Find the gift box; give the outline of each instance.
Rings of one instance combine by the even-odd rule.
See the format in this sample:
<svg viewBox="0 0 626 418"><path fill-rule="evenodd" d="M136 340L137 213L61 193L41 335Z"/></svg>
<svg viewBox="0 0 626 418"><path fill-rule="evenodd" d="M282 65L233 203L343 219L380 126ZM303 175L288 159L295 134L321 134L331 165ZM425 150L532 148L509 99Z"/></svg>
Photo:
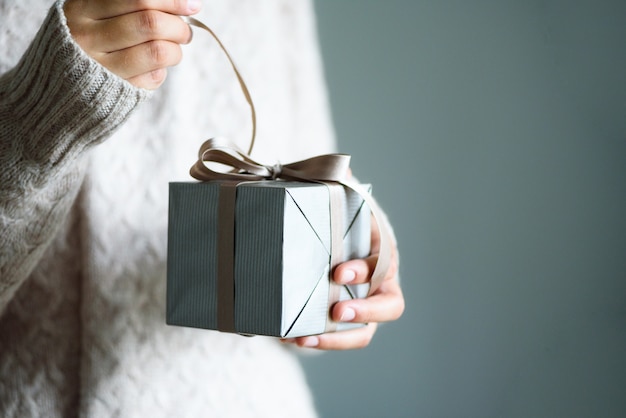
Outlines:
<svg viewBox="0 0 626 418"><path fill-rule="evenodd" d="M336 184L274 180L235 183L223 181L170 184L167 274L167 324L255 335L266 335L286 338L347 329L363 325L330 321L329 311L335 301L366 297L369 284L340 286L330 280L332 265L349 259L366 257L370 251L370 210L363 197L351 189ZM229 190L233 193L234 207L226 209L231 221L225 221L224 208L219 204ZM340 246L340 260L331 260L333 242ZM331 220L331 202L339 212L339 219Z"/></svg>

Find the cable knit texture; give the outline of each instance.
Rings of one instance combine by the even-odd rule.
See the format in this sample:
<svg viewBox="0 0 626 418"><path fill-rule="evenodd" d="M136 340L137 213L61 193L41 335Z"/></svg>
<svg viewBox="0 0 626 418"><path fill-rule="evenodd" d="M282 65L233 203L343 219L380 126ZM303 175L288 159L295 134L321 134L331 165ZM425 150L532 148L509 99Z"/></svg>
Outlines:
<svg viewBox="0 0 626 418"><path fill-rule="evenodd" d="M190 180L187 172L203 139L218 135L231 137L245 148L250 130L248 110L230 66L212 39L196 30L193 43L184 47L184 62L170 71L166 83L152 95L121 80L87 57L71 39L62 11L62 2L53 5L45 0L22 2L0 1L0 415L6 417L56 416L193 417L314 417L314 407L296 357L272 338L248 337L164 325L168 181ZM214 28L237 61L258 108L258 148L253 155L264 161L288 161L334 150L334 145L315 33L312 6L308 0L207 0L199 18Z"/></svg>

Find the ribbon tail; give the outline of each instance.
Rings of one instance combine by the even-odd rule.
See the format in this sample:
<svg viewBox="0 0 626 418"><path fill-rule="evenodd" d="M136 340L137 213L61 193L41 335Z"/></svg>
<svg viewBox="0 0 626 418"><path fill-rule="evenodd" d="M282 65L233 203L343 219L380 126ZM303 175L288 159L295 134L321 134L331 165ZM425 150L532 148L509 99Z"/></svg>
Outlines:
<svg viewBox="0 0 626 418"><path fill-rule="evenodd" d="M214 38L228 59L234 71L245 98L250 108L252 124L252 134L248 154L251 154L255 143L256 133L256 111L248 88L244 80L233 59L221 41L217 36L213 30L200 21L192 17L186 16L181 16L182 20L188 24L197 27L206 31Z"/></svg>
<svg viewBox="0 0 626 418"><path fill-rule="evenodd" d="M380 237L378 258L373 272L371 276L370 285L368 296L372 295L381 285L385 278L387 272L391 265L393 240L390 232L384 220L385 219L382 211L374 198L359 184L351 182L339 182L344 186L358 193L364 200L369 207Z"/></svg>

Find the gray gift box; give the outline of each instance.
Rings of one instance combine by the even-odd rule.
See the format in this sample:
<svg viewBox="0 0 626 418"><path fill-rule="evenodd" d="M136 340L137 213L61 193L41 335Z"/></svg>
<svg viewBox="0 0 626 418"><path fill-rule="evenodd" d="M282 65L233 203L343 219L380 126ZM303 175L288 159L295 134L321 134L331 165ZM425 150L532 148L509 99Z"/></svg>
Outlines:
<svg viewBox="0 0 626 418"><path fill-rule="evenodd" d="M343 236L343 260L366 257L370 250L370 210L360 195L352 190L336 185L278 180L241 183L236 187L234 241L234 271L232 281L234 289L234 333L290 337L319 334L328 331L329 293L334 285L338 287L339 300L366 297L370 285L339 286L330 281L331 228L329 187L338 188L342 209L342 231L333 231ZM170 183L167 274L167 299L166 322L171 325L211 329L218 329L218 256L221 244L218 238L218 207L222 182L212 181L196 183ZM349 329L361 325L346 323L333 323L335 330Z"/></svg>

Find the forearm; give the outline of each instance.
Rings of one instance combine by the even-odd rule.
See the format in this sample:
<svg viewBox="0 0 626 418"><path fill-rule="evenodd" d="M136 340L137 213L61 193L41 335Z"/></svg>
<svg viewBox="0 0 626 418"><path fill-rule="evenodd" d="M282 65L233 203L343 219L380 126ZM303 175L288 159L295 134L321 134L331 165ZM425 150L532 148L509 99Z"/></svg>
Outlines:
<svg viewBox="0 0 626 418"><path fill-rule="evenodd" d="M60 3L52 8L40 30L16 67L0 77L0 238L0 311L36 265L70 208L82 181L82 161L87 150L107 137L126 120L132 111L147 95L145 91L135 88L108 71L84 54L70 37Z"/></svg>

